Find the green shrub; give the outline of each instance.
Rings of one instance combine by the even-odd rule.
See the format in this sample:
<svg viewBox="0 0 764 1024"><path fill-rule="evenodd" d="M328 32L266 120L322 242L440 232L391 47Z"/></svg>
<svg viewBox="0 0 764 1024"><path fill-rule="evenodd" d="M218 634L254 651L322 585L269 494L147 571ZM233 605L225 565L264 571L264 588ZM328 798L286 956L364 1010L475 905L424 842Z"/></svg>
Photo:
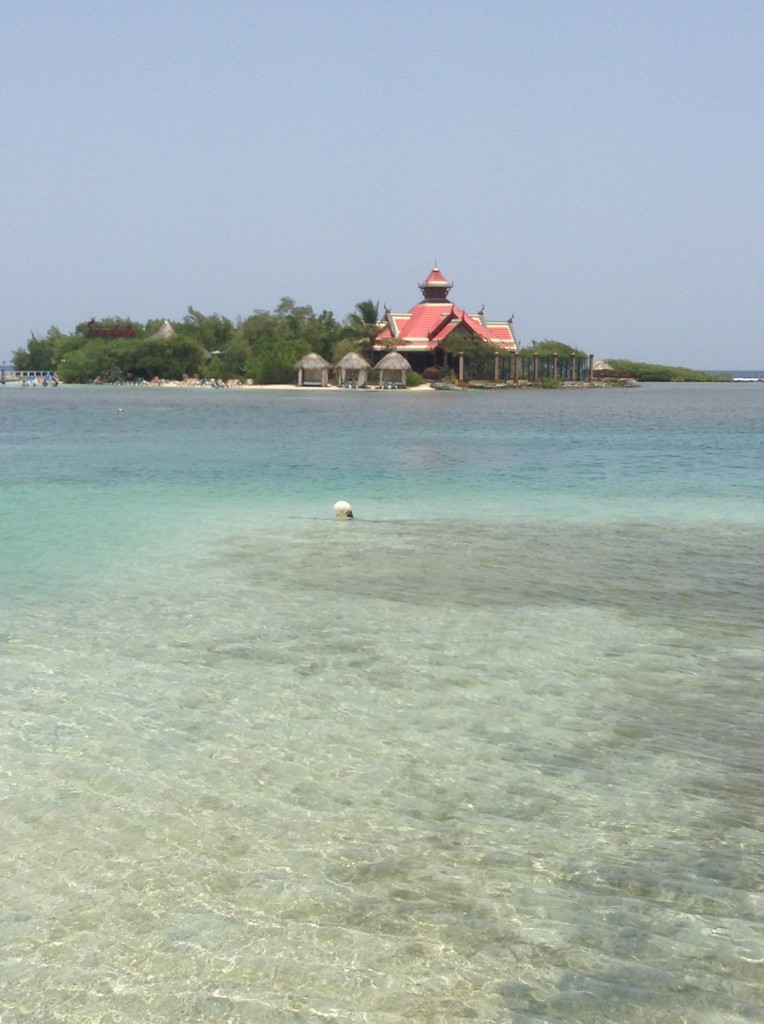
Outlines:
<svg viewBox="0 0 764 1024"><path fill-rule="evenodd" d="M620 374L630 374L637 380L641 382L705 382L718 381L724 378L717 374L710 374L704 371L694 370L683 367L652 364L619 359L608 359L607 362Z"/></svg>

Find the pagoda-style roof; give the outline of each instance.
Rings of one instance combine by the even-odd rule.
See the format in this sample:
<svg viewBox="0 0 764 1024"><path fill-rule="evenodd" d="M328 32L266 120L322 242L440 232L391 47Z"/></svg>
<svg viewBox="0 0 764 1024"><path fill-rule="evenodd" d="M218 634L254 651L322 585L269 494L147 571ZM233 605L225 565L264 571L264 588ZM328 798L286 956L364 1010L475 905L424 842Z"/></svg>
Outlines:
<svg viewBox="0 0 764 1024"><path fill-rule="evenodd" d="M423 300L406 313L394 313L387 311L375 342L375 349L395 348L403 351L418 352L434 351L443 345L445 341L455 330L467 339L474 338L496 346L504 351L516 351L517 345L513 332L511 319L506 321L487 321L481 312L472 315L446 298L452 286L436 266L420 286L424 296Z"/></svg>
<svg viewBox="0 0 764 1024"><path fill-rule="evenodd" d="M419 283L419 287L423 294L425 301L445 301L449 292L452 287L452 282L448 282L437 266L435 266L423 283Z"/></svg>

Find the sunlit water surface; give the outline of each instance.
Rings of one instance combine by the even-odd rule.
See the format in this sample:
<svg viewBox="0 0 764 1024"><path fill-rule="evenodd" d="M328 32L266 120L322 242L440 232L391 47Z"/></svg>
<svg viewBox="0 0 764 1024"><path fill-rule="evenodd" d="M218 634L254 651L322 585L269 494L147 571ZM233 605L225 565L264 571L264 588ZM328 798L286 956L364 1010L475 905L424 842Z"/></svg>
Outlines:
<svg viewBox="0 0 764 1024"><path fill-rule="evenodd" d="M639 389L469 393L230 392L68 387L0 390L0 808L0 1020L15 1024L197 1022L445 1024L449 1022L761 1022L764 1002L764 592L764 386L650 385ZM352 523L332 519L332 504L342 497L357 513Z"/></svg>

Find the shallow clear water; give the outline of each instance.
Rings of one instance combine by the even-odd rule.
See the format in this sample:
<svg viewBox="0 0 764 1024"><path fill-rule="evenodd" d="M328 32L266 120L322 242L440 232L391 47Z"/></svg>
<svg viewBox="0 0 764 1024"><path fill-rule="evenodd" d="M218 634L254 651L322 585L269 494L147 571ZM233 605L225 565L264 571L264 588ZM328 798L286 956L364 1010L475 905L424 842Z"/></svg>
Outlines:
<svg viewBox="0 0 764 1024"><path fill-rule="evenodd" d="M0 546L0 1014L15 1022L454 1022L758 1022L764 1001L763 504L764 388L722 384L538 392L420 393L214 392L108 388L10 389L0 392ZM355 521L333 521L330 507L340 497L353 503Z"/></svg>

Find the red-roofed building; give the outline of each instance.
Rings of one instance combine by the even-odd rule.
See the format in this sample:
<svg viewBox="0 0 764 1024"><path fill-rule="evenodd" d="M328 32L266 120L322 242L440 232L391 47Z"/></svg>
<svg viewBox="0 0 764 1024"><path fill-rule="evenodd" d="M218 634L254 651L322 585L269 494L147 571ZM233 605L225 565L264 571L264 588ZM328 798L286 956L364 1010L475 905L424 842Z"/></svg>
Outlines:
<svg viewBox="0 0 764 1024"><path fill-rule="evenodd" d="M447 299L452 285L436 266L419 286L424 298L409 311L404 313L393 313L386 309L374 346L375 351L399 350L419 372L430 366L448 364L448 349L453 353L460 343L483 342L494 346L503 354L516 352L517 345L512 326L512 320L496 322L485 320L482 310L476 314L469 314Z"/></svg>

